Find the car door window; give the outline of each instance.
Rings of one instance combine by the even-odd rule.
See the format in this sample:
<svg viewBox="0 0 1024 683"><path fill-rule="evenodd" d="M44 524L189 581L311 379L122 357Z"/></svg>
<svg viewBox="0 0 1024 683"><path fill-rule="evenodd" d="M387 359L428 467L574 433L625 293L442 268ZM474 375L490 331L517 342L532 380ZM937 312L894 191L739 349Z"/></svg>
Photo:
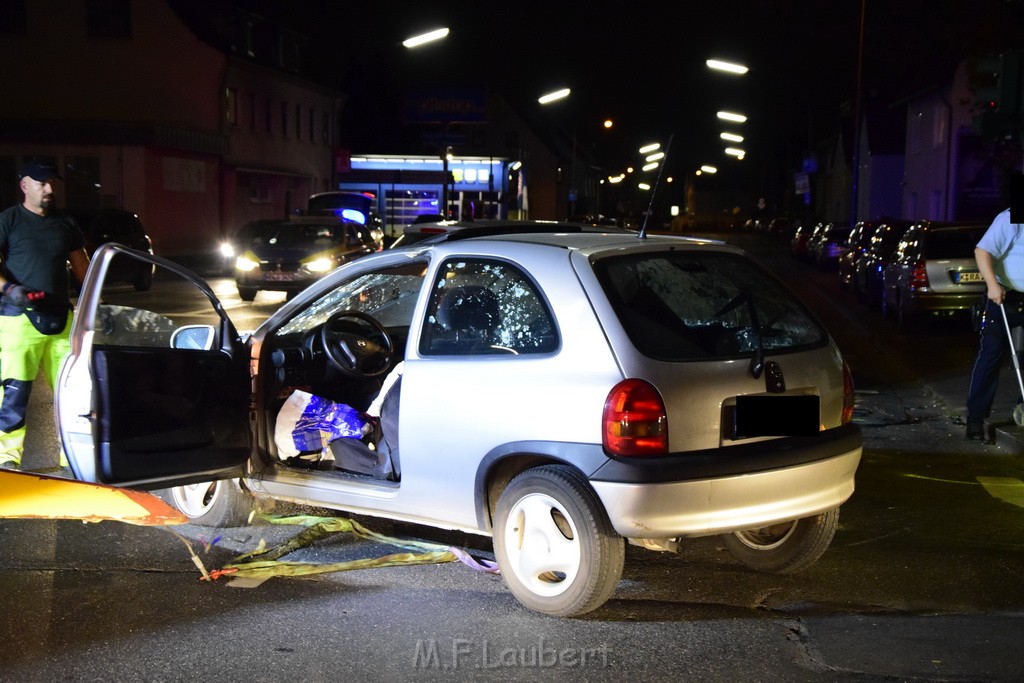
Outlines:
<svg viewBox="0 0 1024 683"><path fill-rule="evenodd" d="M171 348L172 333L187 325L206 325L218 332L222 318L208 299L196 295L194 287L174 271L156 266L154 276L155 288L148 292L139 292L132 285L107 277L104 282L101 294L101 304L95 309L90 326L94 331L94 343L106 346ZM140 268L141 260L132 254L119 252L111 260L106 272L113 273Z"/></svg>
<svg viewBox="0 0 1024 683"><path fill-rule="evenodd" d="M432 291L420 343L420 354L425 355L481 355L550 353L557 349L559 341L553 316L533 282L519 268L506 262L487 259L454 259L443 263L432 285Z"/></svg>

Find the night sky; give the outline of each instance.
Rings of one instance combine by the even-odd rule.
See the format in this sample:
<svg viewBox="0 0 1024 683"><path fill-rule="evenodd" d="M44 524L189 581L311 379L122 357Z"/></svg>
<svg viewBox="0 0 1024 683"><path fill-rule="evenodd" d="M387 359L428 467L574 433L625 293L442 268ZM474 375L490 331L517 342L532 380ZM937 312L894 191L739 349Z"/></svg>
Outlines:
<svg viewBox="0 0 1024 683"><path fill-rule="evenodd" d="M557 87L569 86L574 93L553 115L572 122L581 140L608 154L627 154L648 140L674 138L671 168L689 168L704 163L755 165L760 157L777 154L781 145L804 149L809 135L819 139L837 130L842 107L852 110L856 88L861 9L864 13L862 103L886 104L948 81L960 59L1024 46L1024 0L863 0L738 0L650 2L345 2L338 0L239 0L236 4L289 25L309 37L309 57L319 79L338 87L357 70L361 76L422 85L481 86L500 92L521 108L537 108L536 97ZM749 157L741 163L723 155L715 112L724 108L741 109L750 119L744 126ZM450 38L413 55L398 46L402 38L439 26L451 27ZM703 61L711 56L737 60L752 68L746 76L731 78L708 71ZM605 116L617 122L610 133L599 126Z"/></svg>

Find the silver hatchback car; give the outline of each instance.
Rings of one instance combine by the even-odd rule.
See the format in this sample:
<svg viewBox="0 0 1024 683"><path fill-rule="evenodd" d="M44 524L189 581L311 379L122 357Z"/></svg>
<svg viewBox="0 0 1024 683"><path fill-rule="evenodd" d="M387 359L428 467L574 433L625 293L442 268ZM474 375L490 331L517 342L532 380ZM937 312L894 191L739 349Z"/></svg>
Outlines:
<svg viewBox="0 0 1024 683"><path fill-rule="evenodd" d="M240 337L207 283L184 268L151 255L108 244L96 252L72 329L72 351L60 375L56 406L63 446L79 479L138 488L178 487L175 501L200 524L236 524L255 495L491 536L498 565L510 591L526 606L552 615L573 616L598 608L611 597L622 574L627 542L657 550L674 550L686 538L721 534L736 560L757 571L790 572L806 568L824 553L836 531L839 507L852 493L862 449L861 431L852 423L853 389L850 373L829 334L799 301L743 251L720 242L538 222L535 229L467 228L402 249L380 252L340 266L284 305L250 336ZM137 297L103 281L113 261L128 258L154 262L161 272L153 286L169 289L140 308ZM296 396L344 407L349 432L319 426L316 439L297 438L297 422L284 418Z"/></svg>

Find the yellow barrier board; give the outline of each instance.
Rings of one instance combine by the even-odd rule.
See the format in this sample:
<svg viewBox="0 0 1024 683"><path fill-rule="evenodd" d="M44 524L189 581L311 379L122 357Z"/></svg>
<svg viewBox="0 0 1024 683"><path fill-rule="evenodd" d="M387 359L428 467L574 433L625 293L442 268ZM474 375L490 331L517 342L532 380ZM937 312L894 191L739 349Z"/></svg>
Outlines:
<svg viewBox="0 0 1024 683"><path fill-rule="evenodd" d="M144 526L157 526L183 524L189 521L184 515L159 498L148 493L27 472L0 470L0 518L29 519L74 519L90 522L109 520Z"/></svg>

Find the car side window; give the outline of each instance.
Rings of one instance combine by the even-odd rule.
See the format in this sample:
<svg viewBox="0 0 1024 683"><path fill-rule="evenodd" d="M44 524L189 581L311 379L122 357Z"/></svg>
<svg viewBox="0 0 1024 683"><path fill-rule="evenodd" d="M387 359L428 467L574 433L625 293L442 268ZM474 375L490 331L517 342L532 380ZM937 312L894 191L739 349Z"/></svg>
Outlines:
<svg viewBox="0 0 1024 683"><path fill-rule="evenodd" d="M178 273L159 265L151 266L154 272L152 290L138 293L132 286L124 284L116 274L126 272L134 272L149 262L127 253L119 252L111 259L102 284L101 301L89 326L94 332L94 344L111 347L148 347L202 350L174 338L181 328L191 326L205 326L213 333L221 329L221 317L212 301L201 295L194 285Z"/></svg>
<svg viewBox="0 0 1024 683"><path fill-rule="evenodd" d="M554 318L533 282L516 266L502 261L486 259L453 259L443 263L434 282L420 342L420 354L425 355L485 355L550 353L557 349L559 342Z"/></svg>

